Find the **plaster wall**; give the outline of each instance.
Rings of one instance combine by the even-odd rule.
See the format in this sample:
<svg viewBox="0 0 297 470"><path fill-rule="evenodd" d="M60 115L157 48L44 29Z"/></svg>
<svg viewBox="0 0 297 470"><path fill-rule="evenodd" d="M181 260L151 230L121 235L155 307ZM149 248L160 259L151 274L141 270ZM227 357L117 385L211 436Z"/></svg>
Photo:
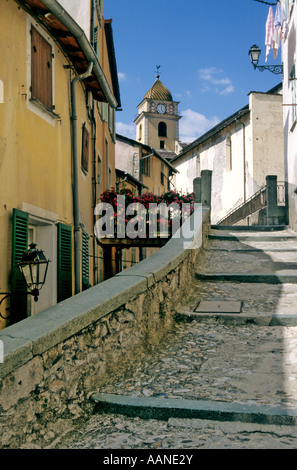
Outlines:
<svg viewBox="0 0 297 470"><path fill-rule="evenodd" d="M284 181L284 134L282 124L283 114L282 105L283 99L282 95L274 95L263 93L250 93L250 100L251 117L252 131L253 153L253 169L254 193L263 186L269 169L269 174L273 174L277 176L278 181Z"/></svg>
<svg viewBox="0 0 297 470"><path fill-rule="evenodd" d="M289 32L287 38L283 43L282 48L283 72L283 100L284 104L283 111L284 126L285 166L285 178L287 183L289 214L289 225L293 230L297 231L297 194L295 191L297 187L297 132L296 119L294 122L293 113L294 109L292 105L296 100L296 94L294 98L292 91L293 81L289 80L291 71L294 64L296 71L297 51L296 47L297 43L297 11L296 4L292 4L291 16L289 22Z"/></svg>

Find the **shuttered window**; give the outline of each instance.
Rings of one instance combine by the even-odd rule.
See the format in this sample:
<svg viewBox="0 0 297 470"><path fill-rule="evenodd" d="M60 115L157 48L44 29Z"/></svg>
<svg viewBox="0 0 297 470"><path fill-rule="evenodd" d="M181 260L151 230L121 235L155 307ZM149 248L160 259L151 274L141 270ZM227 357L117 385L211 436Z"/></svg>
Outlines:
<svg viewBox="0 0 297 470"><path fill-rule="evenodd" d="M24 279L17 265L21 260L23 254L28 248L28 213L13 208L12 225L12 250L11 273L11 292L15 293L16 291L20 295L12 295L10 303L10 323L15 323L27 317L27 287Z"/></svg>
<svg viewBox="0 0 297 470"><path fill-rule="evenodd" d="M63 300L72 296L72 228L66 225L59 223L58 226L58 262L57 264L58 268L57 277L58 281L57 290L57 298L58 302Z"/></svg>
<svg viewBox="0 0 297 470"><path fill-rule="evenodd" d="M82 162L81 160L82 169L86 171L87 172L88 171L89 155L89 133L87 129L86 128L85 124L83 124L82 133Z"/></svg>
<svg viewBox="0 0 297 470"><path fill-rule="evenodd" d="M53 93L52 88L53 84L52 69L52 47L38 31L33 26L31 29L31 99L36 100L52 112L53 108Z"/></svg>
<svg viewBox="0 0 297 470"><path fill-rule="evenodd" d="M82 231L82 289L84 290L90 287L89 276L89 235L84 231Z"/></svg>

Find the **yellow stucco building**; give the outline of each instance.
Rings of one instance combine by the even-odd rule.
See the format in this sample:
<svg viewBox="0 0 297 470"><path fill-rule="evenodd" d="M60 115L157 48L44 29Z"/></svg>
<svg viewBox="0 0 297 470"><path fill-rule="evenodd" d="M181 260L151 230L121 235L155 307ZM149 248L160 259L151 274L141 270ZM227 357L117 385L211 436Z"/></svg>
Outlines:
<svg viewBox="0 0 297 470"><path fill-rule="evenodd" d="M84 25L77 23L71 3L66 0L8 0L0 3L1 30L0 115L0 241L0 291L12 294L1 306L0 328L36 313L102 280L104 275L101 250L94 236L94 209L104 188L115 184L115 110L121 106L113 44L112 23L103 17L103 1L97 0L85 1ZM33 241L42 250L50 261L46 282L40 293L38 302L34 302L30 295L24 294L26 289L17 265L23 253Z"/></svg>

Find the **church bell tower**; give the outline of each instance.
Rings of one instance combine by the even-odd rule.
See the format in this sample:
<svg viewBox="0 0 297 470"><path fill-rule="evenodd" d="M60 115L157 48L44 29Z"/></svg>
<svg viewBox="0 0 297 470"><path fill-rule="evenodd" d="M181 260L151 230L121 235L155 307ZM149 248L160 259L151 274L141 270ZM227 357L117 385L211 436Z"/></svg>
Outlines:
<svg viewBox="0 0 297 470"><path fill-rule="evenodd" d="M178 113L178 106L179 102L173 101L172 95L160 80L159 74L157 74L156 79L152 87L145 95L138 107L138 115L134 122L136 125L136 140L141 143L148 145L156 149L171 152L176 152L176 144L179 139L179 121L181 117Z"/></svg>

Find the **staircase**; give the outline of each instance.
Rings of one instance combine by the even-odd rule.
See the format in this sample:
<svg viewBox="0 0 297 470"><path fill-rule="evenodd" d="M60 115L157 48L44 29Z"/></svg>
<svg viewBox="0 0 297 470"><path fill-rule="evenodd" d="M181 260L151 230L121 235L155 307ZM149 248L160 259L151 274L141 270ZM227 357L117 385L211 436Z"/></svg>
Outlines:
<svg viewBox="0 0 297 470"><path fill-rule="evenodd" d="M197 282L195 289L197 295L188 306L188 315L205 320L208 316L217 318L221 314L220 321L233 320L236 324L245 322L259 324L297 326L297 234L289 230L284 226L267 227L219 226L213 226L208 239L208 243L199 259L196 276ZM208 308L205 302L219 302L221 306L216 308L216 312L203 312L203 305L195 305L199 297L199 302L204 302L204 310ZM240 302L240 311L232 312L230 302Z"/></svg>
<svg viewBox="0 0 297 470"><path fill-rule="evenodd" d="M175 328L158 348L129 370L124 377L111 374L108 382L90 397L97 412L85 431L69 444L79 448L97 445L106 448L155 448L181 448L185 445L200 448L297 448L297 234L284 227L213 227L200 255L191 295L177 311Z"/></svg>
<svg viewBox="0 0 297 470"><path fill-rule="evenodd" d="M110 385L93 396L98 410L124 413L133 416L167 419L171 417L197 417L206 419L283 424L297 424L297 235L284 227L259 227L253 230L249 227L214 227L211 231L207 242L200 257L192 293L177 314L177 330L159 358L151 356L142 367L153 386L149 397L137 390L137 398L134 394L133 382L140 384L141 374L127 377L130 389L122 382L120 387ZM180 394L176 395L170 389L170 383L163 367L169 360L175 380L179 378ZM191 344L190 363L192 375L182 363L182 359L187 353L187 345ZM175 360L180 363L180 369L174 367Z"/></svg>

